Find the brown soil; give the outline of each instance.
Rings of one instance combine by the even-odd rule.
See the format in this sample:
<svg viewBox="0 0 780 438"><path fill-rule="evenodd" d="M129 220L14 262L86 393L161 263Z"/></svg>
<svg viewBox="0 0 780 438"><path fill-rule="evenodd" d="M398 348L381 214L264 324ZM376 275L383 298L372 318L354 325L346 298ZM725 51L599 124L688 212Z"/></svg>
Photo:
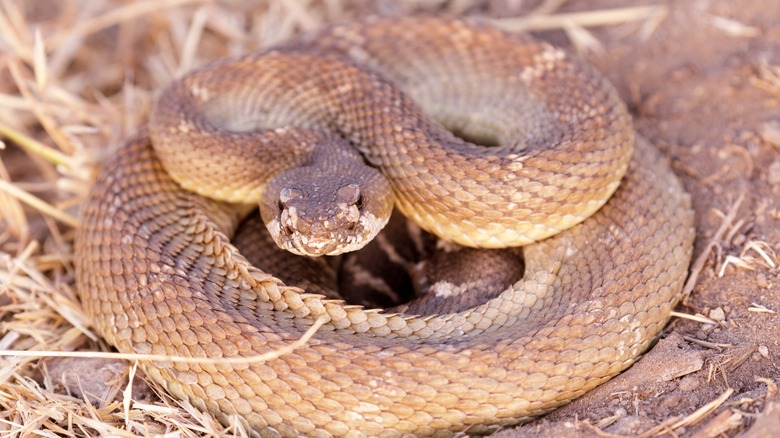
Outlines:
<svg viewBox="0 0 780 438"><path fill-rule="evenodd" d="M560 436L570 434L592 436L596 427L609 434L706 436L733 435L753 421L776 395L780 371L780 320L775 313L757 311L762 306L773 311L780 311L780 273L774 251L780 250L780 144L777 131L780 121L780 88L769 70L779 62L780 3L769 1L719 1L668 2L666 17L646 39L624 27L601 29L593 32L605 51L585 56L613 81L634 113L637 129L671 158L675 170L692 196L696 215L697 236L694 257L704 257L706 261L688 300L678 311L708 316L716 322L708 324L675 318L666 329L663 339L631 369L576 401L542 419L498 436ZM637 2L602 1L596 2L579 1L566 6L572 9L606 7ZM727 213L744 197L723 237L715 236ZM680 421L712 401L715 409L710 415L690 416L695 425L686 425ZM763 247L774 267L762 260L757 245ZM780 433L780 424L775 413L773 427L765 428ZM733 391L725 400L716 400L728 391ZM738 260L747 261L741 268Z"/></svg>
<svg viewBox="0 0 780 438"><path fill-rule="evenodd" d="M693 273L697 274L690 295L677 312L702 318L674 317L656 346L627 372L546 417L495 436L734 436L749 429L746 436L769 436L780 429L777 383L780 378L780 247L780 44L780 2L772 0L662 0L480 1L424 2L425 6L379 0L369 3L330 2L332 7L318 6L310 21L301 20L291 32L372 13L404 14L422 10L501 17L524 16L542 5L559 14L642 5L658 6L642 19L595 27L538 31L537 36L578 51L611 79L633 111L637 129L665 154L693 197L697 229ZM85 39L68 69L82 71L82 76L57 84L88 101L89 114L74 114L52 121L80 140L69 142L53 135L64 131L44 126L30 109L0 98L0 123L81 159L98 156L108 143L115 145L141 120L153 90L166 80L154 76L171 58L145 58L145 53L176 46L176 42L144 38L140 27L110 26ZM0 349L47 349L71 351L79 347L98 348L84 336L87 325L74 294L69 257L73 227L27 208L21 222L13 204L4 204L0 218L0 261L12 267L34 255L43 278L17 267L6 271L32 280L30 284L0 275ZM102 429L84 418L84 429L72 426L71 419L41 409L42 397L60 400L67 409L94 413L79 400L59 396L89 386L91 394L113 392L58 376L69 373L106 382L108 373L121 379L127 367L118 370L111 364L76 365L56 361L24 362L16 375L0 367L0 406L10 425L0 425L0 431L45 430L80 434L102 432L146 434L184 427L182 422L165 423L156 412L144 411L127 424L118 405L96 416L115 429ZM45 185L60 178L56 169L34 154L24 153L6 138L7 148L0 155L12 181L25 183L24 189L77 217L77 201L85 195L90 173L72 174L71 185ZM59 14L78 21L76 2L64 2L60 9L43 0L18 8L30 22L52 20ZM197 62L229 52L254 48L252 43L227 47L218 43L230 36L232 24L212 25L202 43L208 54ZM12 80L10 42L0 37L0 94L20 95ZM216 7L252 17L235 26L254 25L274 13L273 8L252 14L240 2L222 1ZM92 56L108 44L112 62L139 69L136 77L121 68L104 72ZM194 7L182 6L182 13L157 26L177 29L192 21ZM39 308L58 309L39 318L34 335L26 322ZM137 388L135 397L159 403L153 393ZM34 81L31 68L21 68L21 75ZM91 72L101 79L91 83L82 79ZM96 130L87 134L76 129L85 124ZM262 45L272 42L277 35L265 35ZM174 414L209 421L179 410ZM134 427L147 421L165 426ZM137 89L119 91L133 80ZM37 422L30 430L21 428L27 421ZM103 99L124 104L105 105Z"/></svg>

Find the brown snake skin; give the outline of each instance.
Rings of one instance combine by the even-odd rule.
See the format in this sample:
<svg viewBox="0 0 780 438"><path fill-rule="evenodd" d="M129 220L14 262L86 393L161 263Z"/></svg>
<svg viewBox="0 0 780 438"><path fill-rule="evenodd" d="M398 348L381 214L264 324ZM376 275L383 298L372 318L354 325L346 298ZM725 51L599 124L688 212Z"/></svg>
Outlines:
<svg viewBox="0 0 780 438"><path fill-rule="evenodd" d="M150 144L148 128L141 128L102 168L83 213L74 248L78 293L97 330L119 351L205 358L247 357L276 351L300 338L318 317L328 321L305 346L272 360L246 364L202 362L198 364L158 361L143 364L146 374L173 394L226 422L236 415L261 436L451 436L461 432L480 435L539 416L581 395L630 366L659 333L679 299L692 252L693 214L682 186L651 145L639 138L618 191L592 216L577 226L522 249L525 262L524 278L488 302L460 313L423 317L383 313L305 293L250 265L229 241L242 215L229 205L183 190L166 172ZM397 43L407 31L428 44L453 35L474 39L486 61L503 58L511 44L498 44L494 38L547 48L542 44L451 19L372 20L329 31L316 42L346 47L361 38L378 43L380 34ZM585 180L571 175L601 172L578 162L580 145L554 155L562 162L527 159L521 167L532 170L530 162L542 162L541 175L556 170L574 179L552 180L574 192ZM592 103L592 119L579 120L582 139L614 138L604 131L613 121L600 119L605 113L588 88L569 97ZM568 114L548 112L537 122L523 114L520 131L540 127L542 134L522 133L534 157L537 141L568 139L549 130ZM472 128L457 125L465 112L454 109L436 119L467 136L485 138ZM420 94L424 111L437 114L426 93L401 82L400 86L416 100ZM616 143L599 152L582 152L618 164ZM557 60L552 69L530 67L535 79L559 74ZM476 102L480 96L465 81L463 99ZM505 92L483 83L489 100ZM558 200L557 194L531 184L546 199ZM441 107L456 108L456 92ZM561 168L563 161L575 163L576 171ZM400 200L401 210L408 214L412 207ZM440 169L458 173L461 164ZM400 50L394 46L385 50L389 56ZM447 69L458 68L454 57ZM462 84L445 84L454 91ZM349 54L361 58L360 49Z"/></svg>
<svg viewBox="0 0 780 438"><path fill-rule="evenodd" d="M366 242L386 221L392 206L385 179L373 167L361 166L361 175L353 181L343 178L354 167L348 156L362 164L356 149L390 181L396 206L419 226L446 240L473 247L490 248L524 245L564 230L592 215L615 191L626 169L634 139L631 119L614 89L589 66L557 49L524 35L513 35L455 20L417 18L404 20L383 20L336 28L283 48L217 62L184 76L161 94L151 114L150 131L156 153L171 176L185 188L224 202L260 203L263 219L279 245L300 254L336 255L339 245L296 240L285 246L282 224L310 230L319 226L304 224L302 210L309 205L315 224L328 223L323 241L341 240L343 245L357 250L353 239L332 237L331 228L341 229L350 212L330 218L317 207L339 201L316 197L352 183L380 193L364 197L363 211ZM300 214L280 215L278 205L297 200L297 194L316 198L294 208ZM501 145L489 148L470 144L451 134L450 130L485 143ZM348 139L355 147L344 146L324 131ZM344 61L345 56L372 70ZM314 187L306 187L307 180L316 180Z"/></svg>

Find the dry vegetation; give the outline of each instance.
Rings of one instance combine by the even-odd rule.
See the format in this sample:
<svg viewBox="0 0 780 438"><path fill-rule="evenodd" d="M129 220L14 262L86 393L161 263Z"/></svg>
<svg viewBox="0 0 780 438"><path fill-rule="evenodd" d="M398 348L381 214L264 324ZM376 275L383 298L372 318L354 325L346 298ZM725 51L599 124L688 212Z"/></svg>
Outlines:
<svg viewBox="0 0 780 438"><path fill-rule="evenodd" d="M421 10L450 13L517 14L523 1L492 2L500 6L481 6L477 0L441 1L286 0L273 2L228 0L0 0L0 328L0 350L24 352L0 359L0 435L82 436L87 435L137 436L174 432L186 436L247 433L236 426L227 428L189 406L148 389L132 363L98 353L112 351L94 332L77 299L73 280L72 241L79 214L99 162L143 120L156 90L192 67L219 56L255 50L329 23L349 20L367 13L405 14ZM647 6L583 13L558 14L565 0L540 1L530 14L495 21L500 26L510 30L562 28L576 49L599 52L603 48L587 27L640 21L640 36L651 34L666 13L664 8ZM719 275L730 268L774 267L778 259L771 246L761 241L745 241L739 253L720 255ZM728 32L752 32L727 20L716 23ZM101 384L78 378L96 375ZM756 304L754 312L773 311ZM778 73L766 66L764 76ZM73 352L96 359L84 359Z"/></svg>

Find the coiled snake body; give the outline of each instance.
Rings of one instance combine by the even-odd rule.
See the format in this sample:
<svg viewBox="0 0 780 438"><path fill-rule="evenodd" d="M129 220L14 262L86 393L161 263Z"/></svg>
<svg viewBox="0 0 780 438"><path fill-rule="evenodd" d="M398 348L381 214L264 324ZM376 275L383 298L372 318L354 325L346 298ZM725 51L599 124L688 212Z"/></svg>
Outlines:
<svg viewBox="0 0 780 438"><path fill-rule="evenodd" d="M173 393L222 419L237 415L262 435L444 436L459 432L484 433L538 416L588 391L628 367L661 330L680 295L692 249L693 230L689 199L668 167L643 139L634 140L630 119L611 87L590 68L544 43L453 18L373 19L332 29L267 52L215 63L182 79L161 95L150 122L104 165L84 212L75 247L78 291L99 332L120 351L213 358L250 356L276 351L296 340L320 317L328 321L306 345L273 360L249 364L154 362L145 365L146 373ZM224 202L258 202L277 242L298 232L284 228L293 224L310 233L333 231L307 220L293 201L317 191L305 183L290 183L299 166L339 167L354 159L376 166L355 180L336 182L331 200L341 207L325 212L355 233L376 234L393 203L370 197L366 184L394 194L397 207L422 227L447 240L478 247L513 246L552 236L521 250L526 263L523 278L486 303L459 313L423 317L383 313L305 293L252 266L228 240L247 211ZM295 252L339 253L334 246L299 239L286 245ZM475 146L457 138L451 132L496 147ZM346 236L338 244L353 249L354 239ZM246 180L260 181L262 188L244 186ZM214 201L181 187L219 197ZM232 152L223 159L215 155L221 148ZM316 180L320 171L306 170ZM237 170L243 161L250 170Z"/></svg>

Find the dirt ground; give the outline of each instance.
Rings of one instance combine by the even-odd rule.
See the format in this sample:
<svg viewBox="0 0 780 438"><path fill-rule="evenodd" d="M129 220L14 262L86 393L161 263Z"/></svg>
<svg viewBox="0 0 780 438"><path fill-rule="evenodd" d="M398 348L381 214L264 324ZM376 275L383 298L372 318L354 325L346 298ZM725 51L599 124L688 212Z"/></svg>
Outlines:
<svg viewBox="0 0 780 438"><path fill-rule="evenodd" d="M780 310L780 279L775 252L780 250L780 90L776 81L780 59L780 3L769 1L667 1L667 15L646 39L625 28L605 28L592 32L605 50L584 55L616 84L634 114L637 129L672 159L673 167L693 197L697 232L694 259L703 255L705 263L688 300L678 311L707 316L716 323L704 323L676 318L669 324L660 342L627 372L565 407L537 421L498 436L560 436L570 434L592 436L597 427L609 435L734 436L759 418L751 436L780 434L779 415L761 412L777 401L777 383L780 379L780 320L775 312ZM617 6L635 2L569 2L571 9ZM682 419L712 402L710 415L689 417L697 423L689 426ZM725 231L721 237L716 232L725 222Z"/></svg>
<svg viewBox="0 0 780 438"><path fill-rule="evenodd" d="M780 430L780 402L776 385L780 378L780 254L780 43L780 2L773 0L709 0L667 1L595 0L544 1L507 0L490 2L448 1L405 2L375 1L347 9L340 21L369 13L402 14L420 11L522 17L542 6L561 14L648 5L656 7L642 19L601 25L535 31L538 36L577 51L610 78L632 110L638 132L652 141L670 161L692 197L697 218L692 291L654 348L626 372L570 404L538 420L495 436L684 436L688 437L743 436L762 437ZM112 80L90 84L71 82L86 99L97 102L96 113L85 117L102 137L116 144L140 119L155 81L139 75L137 104L130 97L127 113L98 113L100 100L117 93L127 72L117 71ZM13 211L6 209L0 217L0 248L7 264L22 257L33 240L42 244L28 251L44 256L52 245L68 254L73 227L53 224L54 218L29 214L29 231L14 230ZM69 263L52 257L37 260L66 267L44 271L53 289L73 313L59 311L53 330L62 340L49 348L67 351L98 345L84 337L74 292ZM7 366L0 367L0 404L10 425L30 417L12 404L35 392L23 382L36 382L45 389L57 387L50 384L51 369L27 362L18 374ZM14 295L6 289L11 277L0 275L1 349L35 349L32 342L21 348L8 335L36 337L18 328L36 294ZM11 181L21 181L34 193L37 185L56 178L54 167L46 174L39 158L23 152L5 135L6 148L0 155ZM59 144L50 127L11 117L0 108L0 124L15 125L44 144ZM68 428L66 421L53 414L37 428L79 436L101 428ZM0 82L9 82L14 74L0 56ZM11 109L15 101L4 99L17 91L0 86L0 103ZM43 199L56 200L58 188L37 193ZM155 396L138 388L138 394L153 401ZM87 186L82 184L71 193L84 193ZM23 430L0 425L0 431ZM117 416L104 419L122 425ZM61 360L49 365L68 368ZM83 402L67 399L74 407ZM86 135L74 128L71 135ZM19 111L31 111L19 103Z"/></svg>

